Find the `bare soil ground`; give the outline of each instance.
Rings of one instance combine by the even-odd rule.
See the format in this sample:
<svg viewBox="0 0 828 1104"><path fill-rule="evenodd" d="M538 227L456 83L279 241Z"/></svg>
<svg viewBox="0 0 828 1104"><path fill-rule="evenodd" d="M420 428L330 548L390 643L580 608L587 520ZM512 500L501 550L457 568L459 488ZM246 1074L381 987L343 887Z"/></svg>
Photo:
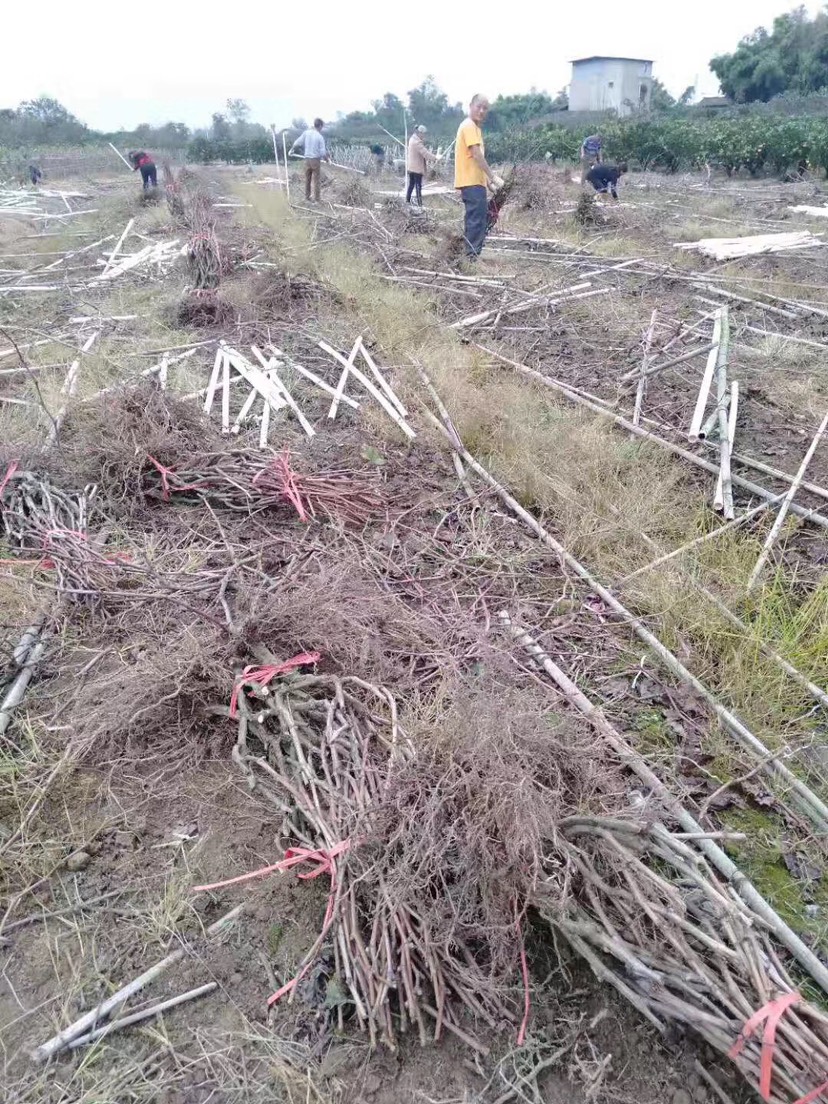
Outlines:
<svg viewBox="0 0 828 1104"><path fill-rule="evenodd" d="M22 1102L428 1101L710 1104L752 1098L753 1085L677 1020L661 1033L588 968L531 904L518 935L507 908L473 945L481 956L503 945L506 964L492 966L502 1018L453 1014L439 1043L421 1048L412 1031L395 1051L370 1047L342 990L333 948L325 946L291 998L267 1009L266 998L294 975L325 924L329 879L300 880L290 873L197 895L192 889L276 863L295 840L281 811L239 766L237 727L226 710L242 667L318 651L321 676L351 676L388 688L416 747L442 749L472 777L475 746L492 773L478 793L488 812L504 794L517 826L539 782L558 821L575 814L660 820L667 814L500 626L504 609L576 681L708 830L741 832L728 849L781 916L822 957L828 949L823 837L763 762L733 741L701 694L661 668L624 620L525 528L486 483L457 467L423 411L433 405L418 368L432 379L465 446L824 799L825 709L766 654L770 646L820 689L828 682L828 533L819 524L790 521L757 595L744 590L774 511L630 581L626 577L717 526L711 474L613 426L607 414L631 415L644 336L657 308L651 364L708 340L719 288L732 294L730 376L742 384L737 454L793 474L828 404L828 299L823 248L719 264L674 250L674 241L818 226L787 209L824 195L824 185L631 177L621 202L584 227L572 216L579 191L558 169L535 168L521 181L473 271L455 263L460 210L453 195L427 197L423 214L384 194L396 182L331 177L320 206L290 205L254 171L204 169L197 184L213 197L223 268L219 289L195 300L186 258L93 282L129 217L136 221L123 252L187 237L168 205L138 205L132 188L114 177L84 186L98 213L51 223L23 215L0 222L1 481L14 461L67 495L94 484L89 534L106 533L104 562L58 536L67 526L53 519L44 546L24 549L6 525L0 607L10 686L19 672L10 657L27 625L46 615L46 656L2 740L0 992L5 1098ZM336 479L334 504L304 521L289 498L237 497L240 456L258 455L260 410L233 436L220 433L220 400L207 418L200 405L220 340L240 351L281 349L288 386L317 435L308 440L293 416L275 413L262 463L288 451L296 478ZM213 992L38 1066L29 1052L178 946L187 952L126 1009L215 982ZM319 340L347 356L359 334L409 413L413 442L364 394L329 420L330 397L289 365L299 363L336 389L342 370ZM655 437L684 446L704 356L652 377L641 410ZM821 446L796 502L827 515L828 445ZM532 1006L526 1043L516 1044L525 999L518 950L526 945ZM778 495L790 484L735 458L733 469ZM747 628L736 632L699 591L702 586L739 614ZM166 391L145 371L190 348L193 355L169 365ZM204 930L239 903L242 919L218 937ZM573 885L545 866L544 878L565 905ZM248 389L232 386L228 420L238 416ZM580 284L600 294L567 302L560 292ZM459 901L463 879L453 870L445 895ZM42 446L64 406L67 412L51 449ZM233 478L203 490L216 464ZM740 514L760 500L737 486ZM64 383L72 358L80 360L74 392ZM513 883L497 868L491 897ZM509 361L556 381L552 391ZM51 291L2 292L41 280ZM105 238L108 243L72 258L65 253ZM565 389L591 395L587 411ZM533 755L547 773L524 770Z"/></svg>

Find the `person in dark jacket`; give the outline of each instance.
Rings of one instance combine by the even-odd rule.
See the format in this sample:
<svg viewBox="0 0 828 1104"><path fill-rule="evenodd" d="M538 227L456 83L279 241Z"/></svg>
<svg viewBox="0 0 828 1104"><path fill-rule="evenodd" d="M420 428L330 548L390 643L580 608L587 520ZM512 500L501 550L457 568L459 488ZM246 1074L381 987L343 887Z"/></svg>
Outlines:
<svg viewBox="0 0 828 1104"><path fill-rule="evenodd" d="M134 171L140 170L143 184L144 190L157 187L157 169L154 160L149 154L144 151L131 151L128 156Z"/></svg>
<svg viewBox="0 0 828 1104"><path fill-rule="evenodd" d="M42 179L42 173L38 166L33 163L27 167L32 185L37 186Z"/></svg>
<svg viewBox="0 0 828 1104"><path fill-rule="evenodd" d="M622 175L628 171L628 167L625 162L615 166L600 163L593 166L585 177L592 185L596 193L605 194L609 192L616 201L618 200L617 185Z"/></svg>

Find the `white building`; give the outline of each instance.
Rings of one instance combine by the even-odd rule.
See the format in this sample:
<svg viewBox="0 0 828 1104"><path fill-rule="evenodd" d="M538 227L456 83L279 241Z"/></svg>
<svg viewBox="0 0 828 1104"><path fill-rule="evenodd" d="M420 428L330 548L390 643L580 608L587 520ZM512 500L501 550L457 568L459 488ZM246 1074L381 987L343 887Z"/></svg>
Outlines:
<svg viewBox="0 0 828 1104"><path fill-rule="evenodd" d="M649 109L652 90L652 60L595 56L572 61L572 77L569 92L569 110L592 112L614 110L620 117Z"/></svg>

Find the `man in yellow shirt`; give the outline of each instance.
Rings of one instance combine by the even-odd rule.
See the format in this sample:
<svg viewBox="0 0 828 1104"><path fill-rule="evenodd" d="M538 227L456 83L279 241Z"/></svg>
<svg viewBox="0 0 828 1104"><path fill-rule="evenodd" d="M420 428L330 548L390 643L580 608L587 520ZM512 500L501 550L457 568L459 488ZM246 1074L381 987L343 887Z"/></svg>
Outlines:
<svg viewBox="0 0 828 1104"><path fill-rule="evenodd" d="M481 253L487 232L487 210L488 206L487 185L495 190L503 186L503 180L493 173L485 158L485 148L481 129L489 110L489 100L483 95L475 94L470 105L469 115L461 124L457 133L455 152L455 188L460 191L465 210L464 233L468 257L474 261Z"/></svg>

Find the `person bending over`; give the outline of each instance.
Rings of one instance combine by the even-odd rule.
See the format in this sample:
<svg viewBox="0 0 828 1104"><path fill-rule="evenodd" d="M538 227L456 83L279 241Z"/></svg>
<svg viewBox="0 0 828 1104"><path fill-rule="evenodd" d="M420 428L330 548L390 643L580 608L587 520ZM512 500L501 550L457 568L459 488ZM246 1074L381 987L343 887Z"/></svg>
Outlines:
<svg viewBox="0 0 828 1104"><path fill-rule="evenodd" d="M622 175L628 171L628 167L625 162L615 166L602 163L594 165L587 174L586 178L592 185L596 193L601 194L610 193L614 200L618 201L617 185Z"/></svg>

